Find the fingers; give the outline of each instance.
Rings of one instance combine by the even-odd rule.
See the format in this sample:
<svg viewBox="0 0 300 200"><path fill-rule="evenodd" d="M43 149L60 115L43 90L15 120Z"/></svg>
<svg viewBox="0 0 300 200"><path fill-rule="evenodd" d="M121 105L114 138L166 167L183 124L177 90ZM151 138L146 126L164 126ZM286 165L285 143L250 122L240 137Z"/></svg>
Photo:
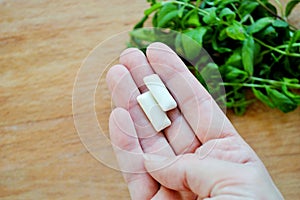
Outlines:
<svg viewBox="0 0 300 200"><path fill-rule="evenodd" d="M241 199L245 198L258 199L284 199L274 184L268 173L263 166L257 165L251 165L239 164L226 161L208 158L200 159L194 154L187 154L180 156L170 158L154 155L145 154L145 167L152 177L158 181L162 185L173 190L191 191L198 195L198 199L221 197L215 199Z"/></svg>
<svg viewBox="0 0 300 200"><path fill-rule="evenodd" d="M179 155L185 153L193 153L201 144L200 142L187 122L184 117L181 114L172 119L172 123L170 127L166 128L164 131L165 135L167 138L170 145L173 149L176 155Z"/></svg>
<svg viewBox="0 0 300 200"><path fill-rule="evenodd" d="M180 192L173 190L171 190L165 187L161 187L159 191L155 194L151 200L164 200L168 199L173 200L183 200L181 199L193 200L197 198L197 194L196 196L194 193L186 191L180 191Z"/></svg>
<svg viewBox="0 0 300 200"><path fill-rule="evenodd" d="M165 135L174 151L177 155L181 153L188 152L194 152L195 149L200 146L200 143L187 122L178 109L173 109L167 113L170 118L172 122L171 126L164 130ZM154 73L145 56L140 50L133 48L129 48L122 53L120 57L120 63L124 65L128 69L140 91L143 92L147 91L147 89L143 82L143 78Z"/></svg>
<svg viewBox="0 0 300 200"><path fill-rule="evenodd" d="M191 191L198 195L199 199L202 199L206 197L211 197L215 195L213 195L214 187L223 187L227 181L237 181L242 177L238 177L238 173L245 173L245 171L239 171L240 166L236 164L223 161L216 160L210 159L200 160L194 155L190 154L186 154L182 156L174 158L167 158L155 155L146 154L145 166L147 170L151 175L155 179L164 186L174 190ZM222 188L216 188L221 191L222 191Z"/></svg>
<svg viewBox="0 0 300 200"><path fill-rule="evenodd" d="M138 104L136 98L140 93L129 72L124 66L120 65L116 65L109 70L106 78L108 87L111 92L112 96L115 106L123 108L129 111L131 117L134 123L138 137L140 138L140 142L142 147L145 152L155 152L158 154L167 156L171 156L175 155L163 134L155 131L142 110Z"/></svg>
<svg viewBox="0 0 300 200"><path fill-rule="evenodd" d="M176 100L183 115L201 142L204 143L211 139L215 139L237 134L234 128L211 96L199 82L189 71L181 59L167 46L161 43L152 43L147 50L147 57L152 68L162 79Z"/></svg>
<svg viewBox="0 0 300 200"><path fill-rule="evenodd" d="M260 160L255 153L247 143L240 137L225 137L227 138L223 138L211 140L207 142L196 150L194 154L197 154L199 158L205 158L207 157L216 159L221 160L229 161L234 163L247 164L254 164L254 163L259 165L262 164Z"/></svg>
<svg viewBox="0 0 300 200"><path fill-rule="evenodd" d="M125 110L121 108L116 108L111 114L109 122L110 136L113 146L119 165L129 189L130 194L133 200L145 199L149 199L156 193L159 188L158 184L151 177L147 172L146 174L143 162L143 152L140 146L135 130L134 125L132 121L129 113ZM142 189L144 188L149 188L146 190Z"/></svg>
<svg viewBox="0 0 300 200"><path fill-rule="evenodd" d="M150 67L146 57L145 56L141 51L135 48L128 48L121 53L119 61L122 64L128 69L132 76L134 80L134 81L142 93L146 91L147 91L147 89L143 81L143 78L154 73L151 67Z"/></svg>

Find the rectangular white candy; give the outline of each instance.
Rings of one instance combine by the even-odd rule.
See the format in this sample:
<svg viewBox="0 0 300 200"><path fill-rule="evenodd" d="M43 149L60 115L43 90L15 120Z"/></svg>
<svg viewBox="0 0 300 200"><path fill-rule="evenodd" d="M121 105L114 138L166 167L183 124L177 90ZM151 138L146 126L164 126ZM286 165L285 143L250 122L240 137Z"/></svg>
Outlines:
<svg viewBox="0 0 300 200"><path fill-rule="evenodd" d="M171 125L171 122L166 114L160 107L155 100L150 92L149 91L142 94L137 97L137 100L139 104L145 113L147 117L153 126L156 131L158 132L162 130Z"/></svg>
<svg viewBox="0 0 300 200"><path fill-rule="evenodd" d="M163 111L168 111L172 109L176 108L177 104L160 78L157 74L154 74L144 77L144 82L156 101L157 101L159 105Z"/></svg>

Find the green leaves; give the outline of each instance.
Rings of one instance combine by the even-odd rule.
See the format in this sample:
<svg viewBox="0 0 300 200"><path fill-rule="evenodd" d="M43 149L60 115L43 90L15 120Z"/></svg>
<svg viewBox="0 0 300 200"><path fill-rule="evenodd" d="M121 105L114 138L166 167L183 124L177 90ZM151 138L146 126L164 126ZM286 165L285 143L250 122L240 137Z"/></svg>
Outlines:
<svg viewBox="0 0 300 200"><path fill-rule="evenodd" d="M273 23L274 21L274 19L270 17L265 17L263 18L262 18L256 21L255 23L248 27L248 32L251 34L257 33L258 32L265 28L269 25Z"/></svg>
<svg viewBox="0 0 300 200"><path fill-rule="evenodd" d="M225 65L220 68L220 69L223 75L226 80L231 80L233 83L238 82L236 83L243 82L249 77L247 72L245 72L245 71L229 65Z"/></svg>
<svg viewBox="0 0 300 200"><path fill-rule="evenodd" d="M282 20L278 20L278 19L274 21L273 20L272 25L275 27L282 28L286 28L290 25L288 23Z"/></svg>
<svg viewBox="0 0 300 200"><path fill-rule="evenodd" d="M187 27L192 26L197 27L201 25L199 21L199 19L198 14L196 10L191 10L190 13L189 12L183 20L183 22L184 22L186 23L182 25L184 26L187 25Z"/></svg>
<svg viewBox="0 0 300 200"><path fill-rule="evenodd" d="M255 44L252 36L248 36L244 41L243 43L242 52L242 61L244 68L245 71L251 76L253 75L254 69L254 58Z"/></svg>
<svg viewBox="0 0 300 200"><path fill-rule="evenodd" d="M203 21L207 24L213 24L218 22L217 15L216 17L216 12L217 8L215 7L211 7L213 8L209 8L204 11L207 11L208 13L209 14L203 17Z"/></svg>
<svg viewBox="0 0 300 200"><path fill-rule="evenodd" d="M242 55L241 48L237 48L239 49L236 49L233 53L228 59L225 63L226 66L230 65L234 67L238 67L242 66L242 58L241 53Z"/></svg>
<svg viewBox="0 0 300 200"><path fill-rule="evenodd" d="M234 22L234 23L226 28L226 34L231 38L235 40L240 40L242 41L246 39L245 31L243 26L239 23L238 22Z"/></svg>
<svg viewBox="0 0 300 200"><path fill-rule="evenodd" d="M254 88L252 88L252 90L255 96L265 104L271 108L277 108L283 112L286 113L295 110L297 107L297 103L290 98L282 92L279 92L278 90L270 88L271 87L266 87L265 89L267 94L265 94L261 91Z"/></svg>
<svg viewBox="0 0 300 200"><path fill-rule="evenodd" d="M199 27L195 29L190 29L184 32L184 36L185 35L189 37L198 43L200 48L202 47L203 42L203 38L204 36L207 31L208 30L204 27Z"/></svg>
<svg viewBox="0 0 300 200"><path fill-rule="evenodd" d="M294 32L292 38L290 40L289 45L287 50L289 51L292 47L293 45L294 44L298 41L300 41L300 30L298 30Z"/></svg>
<svg viewBox="0 0 300 200"><path fill-rule="evenodd" d="M244 0L246 1L242 1L240 7L239 6L238 12L243 19L246 16L252 15L251 14L259 5L259 3L255 1L251 0Z"/></svg>
<svg viewBox="0 0 300 200"><path fill-rule="evenodd" d="M252 90L255 96L262 102L271 108L275 108L276 107L270 99L269 97L259 90L257 90L257 89L253 87Z"/></svg>
<svg viewBox="0 0 300 200"><path fill-rule="evenodd" d="M147 16L148 16L153 12L157 10L163 6L163 5L160 1L159 3L153 2L154 5L153 5L148 9L144 11L144 15Z"/></svg>
<svg viewBox="0 0 300 200"><path fill-rule="evenodd" d="M228 8L224 8L224 10L223 8L220 14L220 18L224 21L231 23L235 20L236 16L236 15L232 10Z"/></svg>
<svg viewBox="0 0 300 200"><path fill-rule="evenodd" d="M287 5L286 8L285 12L285 16L288 17L291 13L294 8L300 1L300 0L290 0Z"/></svg>
<svg viewBox="0 0 300 200"><path fill-rule="evenodd" d="M276 108L286 112L294 110L300 103L300 97L299 93L300 87L300 31L287 22L287 18L300 0L289 0L285 10L278 0L276 7L267 0L196 0L177 0L167 1L147 0L151 6L145 10L144 15L130 35L130 46L144 48L152 42L157 41L163 42L175 49L179 55L183 57L190 70L194 75L208 90L211 94L216 92L222 85L226 90L226 96L221 96L217 99L223 102L227 101L226 105L238 114L243 114L248 106L255 99L249 99L249 90L253 93L255 98L272 108ZM216 64L205 65L200 74L198 69L204 58L201 53L203 49L207 51ZM211 72L217 68L220 72L224 83L216 82L220 85L215 85ZM142 28L145 22L152 19L153 27L162 28L150 31ZM282 16L278 16L276 8L277 6ZM205 79L202 75L208 75L209 79ZM196 66L190 66L190 63L197 63Z"/></svg>
<svg viewBox="0 0 300 200"><path fill-rule="evenodd" d="M282 93L277 90L267 87L266 89L269 96L276 108L280 109L282 112L286 113L291 111L297 108L297 104L288 97Z"/></svg>
<svg viewBox="0 0 300 200"><path fill-rule="evenodd" d="M200 28L188 30L183 33L178 35L176 46L177 50L178 49L180 45L182 48L182 56L187 59L190 60L192 60L196 58L199 54L201 50L203 42L203 38L207 30L205 27L198 27Z"/></svg>
<svg viewBox="0 0 300 200"><path fill-rule="evenodd" d="M177 16L178 16L179 12L176 6L172 4L167 4L166 6L162 7L160 11L158 12L157 17L157 27L165 27L166 24L172 20Z"/></svg>

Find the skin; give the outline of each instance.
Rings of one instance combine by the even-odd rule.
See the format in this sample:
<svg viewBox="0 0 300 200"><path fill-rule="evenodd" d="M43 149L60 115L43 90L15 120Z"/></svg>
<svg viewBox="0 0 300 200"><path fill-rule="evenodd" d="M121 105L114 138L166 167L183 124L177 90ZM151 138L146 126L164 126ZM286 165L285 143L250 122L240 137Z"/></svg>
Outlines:
<svg viewBox="0 0 300 200"><path fill-rule="evenodd" d="M153 43L147 48L146 56L137 49L131 48L124 51L120 57L119 64L112 67L107 73L107 83L116 107L111 114L109 123L111 139L119 165L129 189L132 200L151 199L209 199L214 200L223 199L284 199L274 184L262 162L251 148L241 137L210 95L188 70L178 56L168 47L161 43ZM158 74L177 102L179 107L167 113L172 122L171 126L158 133L154 130L136 101L136 96L148 90L143 83L143 77L154 73Z"/></svg>

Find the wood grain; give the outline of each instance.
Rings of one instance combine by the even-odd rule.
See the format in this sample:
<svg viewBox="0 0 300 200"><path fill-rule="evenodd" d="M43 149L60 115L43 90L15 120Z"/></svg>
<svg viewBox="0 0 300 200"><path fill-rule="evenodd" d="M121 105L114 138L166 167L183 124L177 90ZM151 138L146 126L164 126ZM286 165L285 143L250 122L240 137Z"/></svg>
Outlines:
<svg viewBox="0 0 300 200"><path fill-rule="evenodd" d="M74 125L74 120L72 110L72 98L73 86L79 69L84 59L94 47L108 38L118 33L130 30L135 23L141 18L143 10L148 7L145 1L137 0L128 1L122 0L99 1L93 0L80 1L74 0L15 1L1 0L0 5L0 135L0 199L129 199L129 195L125 184L119 172L106 166L93 157L81 142ZM264 162L277 185L287 199L297 199L300 195L300 130L299 125L300 109L288 114L283 114L257 103L250 108L245 116L240 117L233 115L229 110L228 115L245 140L253 147ZM102 75L95 93L96 103L96 116L106 135L107 133L107 121L111 106L109 95L104 84ZM125 46L117 42L108 44L102 62L112 60ZM290 18L299 28L299 17L294 13ZM85 116L85 103L75 116ZM107 66L100 61L98 70ZM114 157L106 157L114 163ZM86 95L82 86L82 96ZM87 81L87 89L91 83Z"/></svg>

